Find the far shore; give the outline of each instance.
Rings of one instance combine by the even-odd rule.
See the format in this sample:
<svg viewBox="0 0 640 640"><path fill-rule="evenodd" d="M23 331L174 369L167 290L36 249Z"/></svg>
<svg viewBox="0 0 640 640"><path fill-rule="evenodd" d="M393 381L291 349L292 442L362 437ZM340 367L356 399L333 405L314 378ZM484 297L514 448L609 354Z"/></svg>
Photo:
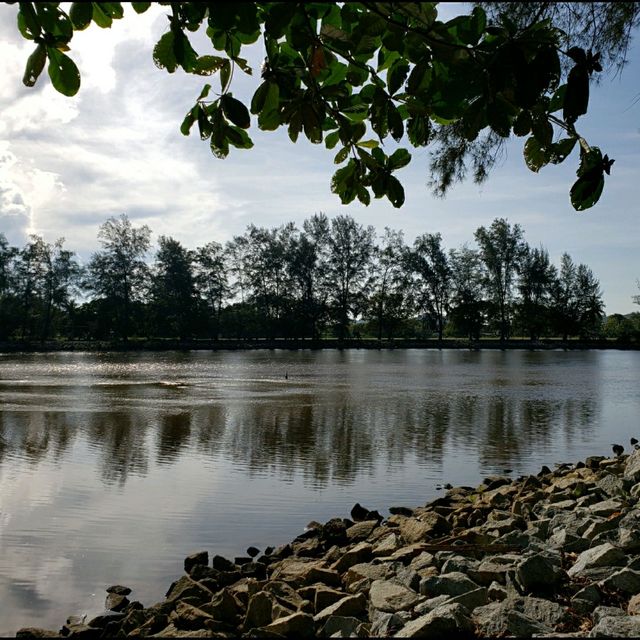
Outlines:
<svg viewBox="0 0 640 640"><path fill-rule="evenodd" d="M431 339L423 340L405 339L379 340L369 338L340 340L336 339L284 338L254 338L207 340L149 339L133 338L127 341L74 340L17 342L0 342L0 353L18 353L23 352L36 353L59 352L113 352L146 351L152 352L205 350L209 351L273 349L291 350L354 349L382 350L409 349L504 350L635 350L640 350L640 342L625 342L610 340L587 340L573 339L565 341L555 338L547 338L534 341L527 339L512 339L503 342L498 339L483 339L471 341L459 338Z"/></svg>

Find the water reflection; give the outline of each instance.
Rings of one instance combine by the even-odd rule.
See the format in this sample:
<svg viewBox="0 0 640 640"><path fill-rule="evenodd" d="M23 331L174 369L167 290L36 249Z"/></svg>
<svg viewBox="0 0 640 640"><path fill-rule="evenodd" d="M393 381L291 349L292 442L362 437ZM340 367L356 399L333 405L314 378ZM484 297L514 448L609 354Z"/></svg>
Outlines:
<svg viewBox="0 0 640 640"><path fill-rule="evenodd" d="M556 370L547 353L492 353L484 354L428 352L429 357L406 356L404 360L393 353L383 357L358 353L355 365L345 353L334 353L333 363L321 355L317 375L314 381L314 363L307 353L301 362L289 363L297 381L289 385L273 374L283 367L277 360L260 358L241 363L225 362L225 354L214 354L208 362L190 354L163 355L160 365L147 355L82 356L79 363L60 363L61 372L75 371L67 384L52 385L56 363L31 367L29 383L13 388L6 381L0 388L5 407L0 413L0 460L13 456L33 465L45 458L58 462L81 440L95 454L101 481L123 487L130 476L146 476L153 455L155 465L174 465L181 456L221 456L252 477L267 473L291 479L298 471L316 488L353 483L358 476L372 473L378 466L393 468L410 461L422 465L441 465L451 448L476 456L482 467L510 467L537 450L548 451L561 435L565 441L591 438L601 411L601 397L606 393L593 366L584 373L584 359L567 380L564 365ZM323 373L328 364L336 369L330 382ZM44 382L37 386L38 373Z"/></svg>
<svg viewBox="0 0 640 640"><path fill-rule="evenodd" d="M180 558L198 548L237 556L249 545L281 544L297 534L308 521L347 513L355 500L382 511L392 504L420 504L436 496L438 483L477 484L484 474L513 469L515 474L538 472L542 465L609 452L609 443L638 435L640 354L627 352L492 352L402 351L288 352L266 351L242 353L113 354L70 354L5 356L0 358L0 635L14 634L17 627L34 624L55 628L67 615L101 609L102 591L108 583L127 582L136 589L135 597L147 603L158 601L171 578L181 571Z"/></svg>

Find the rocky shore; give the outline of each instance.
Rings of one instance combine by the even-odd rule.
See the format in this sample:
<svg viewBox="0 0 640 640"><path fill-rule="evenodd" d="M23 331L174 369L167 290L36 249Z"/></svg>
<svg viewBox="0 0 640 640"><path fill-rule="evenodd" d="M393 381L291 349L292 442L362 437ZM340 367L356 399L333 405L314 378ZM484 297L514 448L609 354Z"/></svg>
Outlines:
<svg viewBox="0 0 640 640"><path fill-rule="evenodd" d="M544 466L538 474L519 478L489 476L477 487L457 487L422 508L392 507L388 518L355 504L350 519L336 518L324 524L312 522L296 540L277 548L248 548L246 557L228 559L202 551L184 559L185 574L169 586L165 600L148 607L130 598L130 589L122 586L108 587L105 612L89 620L70 617L60 631L29 628L18 630L17 637L65 636L70 638L143 637L284 638L343 637L640 637L640 450L614 458L592 457L575 465L562 465L553 471Z"/></svg>

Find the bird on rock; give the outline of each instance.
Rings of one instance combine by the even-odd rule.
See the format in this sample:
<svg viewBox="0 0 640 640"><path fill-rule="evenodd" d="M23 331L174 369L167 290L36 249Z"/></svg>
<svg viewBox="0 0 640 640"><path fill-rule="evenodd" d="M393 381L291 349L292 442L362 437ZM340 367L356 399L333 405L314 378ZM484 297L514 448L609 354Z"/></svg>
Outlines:
<svg viewBox="0 0 640 640"><path fill-rule="evenodd" d="M614 454L618 457L622 455L624 451L624 447L622 445L616 444L612 444L612 449Z"/></svg>
<svg viewBox="0 0 640 640"><path fill-rule="evenodd" d="M638 448L637 447L639 441L634 437L631 437L630 439L630 443L634 448Z"/></svg>

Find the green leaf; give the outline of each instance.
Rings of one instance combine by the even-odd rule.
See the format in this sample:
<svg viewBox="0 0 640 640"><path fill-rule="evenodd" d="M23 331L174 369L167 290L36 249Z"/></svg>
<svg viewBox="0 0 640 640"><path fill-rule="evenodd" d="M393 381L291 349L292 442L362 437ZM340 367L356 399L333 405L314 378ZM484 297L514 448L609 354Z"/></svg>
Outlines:
<svg viewBox="0 0 640 640"><path fill-rule="evenodd" d="M153 59L156 66L161 69L166 69L169 73L173 73L177 69L178 65L175 55L173 46L174 40L174 35L171 30L163 35L155 46L153 52Z"/></svg>
<svg viewBox="0 0 640 640"><path fill-rule="evenodd" d="M34 40L42 31L41 25L31 2L20 2L17 20L19 30L24 38Z"/></svg>
<svg viewBox="0 0 640 640"><path fill-rule="evenodd" d="M221 106L226 117L234 124L243 129L249 128L250 124L250 115L248 110L244 104L238 100L234 98L229 94L226 94L221 97Z"/></svg>
<svg viewBox="0 0 640 640"><path fill-rule="evenodd" d="M192 47L188 38L180 28L171 28L174 35L173 46L174 55L177 62L185 71L190 73L196 68L198 56L194 49Z"/></svg>
<svg viewBox="0 0 640 640"><path fill-rule="evenodd" d="M211 89L211 85L207 83L207 84L204 85L202 90L198 97L197 101L200 101L207 97Z"/></svg>
<svg viewBox="0 0 640 640"><path fill-rule="evenodd" d="M587 111L589 98L589 77L586 65L578 64L571 69L568 77L566 93L564 98L563 111L563 117L566 122L570 124L574 123L580 115L584 115Z"/></svg>
<svg viewBox="0 0 640 640"><path fill-rule="evenodd" d="M403 167L407 165L411 160L411 155L406 149L400 148L395 151L388 159L388 168L390 171L394 171Z"/></svg>
<svg viewBox="0 0 640 640"><path fill-rule="evenodd" d="M205 55L197 58L193 71L194 74L205 76L211 75L221 69L227 59L221 57L210 55Z"/></svg>
<svg viewBox="0 0 640 640"><path fill-rule="evenodd" d="M325 136L325 145L327 149L333 149L337 144L340 139L340 135L338 130L333 131Z"/></svg>
<svg viewBox="0 0 640 640"><path fill-rule="evenodd" d="M220 70L220 79L221 89L223 92L227 89L228 85L231 75L231 63L229 59L223 59L223 63Z"/></svg>
<svg viewBox="0 0 640 640"><path fill-rule="evenodd" d="M530 170L537 173L542 167L548 164L549 160L546 150L535 137L530 137L525 144L524 149L524 156L526 164Z"/></svg>
<svg viewBox="0 0 640 640"><path fill-rule="evenodd" d="M394 140L399 141L401 140L404 134L404 125L401 114L395 105L391 102L389 102L388 111L388 124L390 133Z"/></svg>
<svg viewBox="0 0 640 640"><path fill-rule="evenodd" d="M112 18L102 9L101 4L97 2L92 3L93 8L92 15L93 20L99 27L104 28L110 28L112 24Z"/></svg>
<svg viewBox="0 0 640 640"><path fill-rule="evenodd" d="M546 115L538 115L532 119L532 133L542 147L547 148L551 145L553 138L553 127L548 120Z"/></svg>
<svg viewBox="0 0 640 640"><path fill-rule="evenodd" d="M264 81L263 83L259 85L252 98L250 108L251 113L255 115L259 113L263 110L268 93L270 84L268 81Z"/></svg>
<svg viewBox="0 0 640 640"><path fill-rule="evenodd" d="M367 140L358 142L357 145L359 147L373 149L379 147L380 143L376 140L370 139L372 140Z"/></svg>
<svg viewBox="0 0 640 640"><path fill-rule="evenodd" d="M44 67L47 57L46 47L42 44L38 44L35 50L29 57L26 64L25 72L23 78L23 83L28 87L34 86Z"/></svg>
<svg viewBox="0 0 640 640"><path fill-rule="evenodd" d="M90 25L93 14L93 5L89 2L73 2L69 12L69 16L73 24L73 28L80 31L85 29Z"/></svg>
<svg viewBox="0 0 640 640"><path fill-rule="evenodd" d="M414 147L425 146L429 143L431 135L431 124L429 118L422 116L417 116L408 120L407 127L407 133L409 140Z"/></svg>
<svg viewBox="0 0 640 640"><path fill-rule="evenodd" d="M316 144L322 142L322 137L321 122L317 112L312 103L306 103L302 105L302 118L305 136L312 142Z"/></svg>
<svg viewBox="0 0 640 640"><path fill-rule="evenodd" d="M370 195L368 191L362 184L358 183L356 186L356 191L357 197L360 202L366 206L370 205Z"/></svg>
<svg viewBox="0 0 640 640"><path fill-rule="evenodd" d="M598 201L602 193L604 186L604 178L603 171L598 172L594 171L578 178L570 190L570 196L573 207L578 211L582 211L595 205Z"/></svg>
<svg viewBox="0 0 640 640"><path fill-rule="evenodd" d="M530 133L532 124L532 120L530 112L526 109L522 109L514 122L513 131L516 136L522 136L526 135Z"/></svg>
<svg viewBox="0 0 640 640"><path fill-rule="evenodd" d="M334 158L334 163L336 164L340 164L346 160L348 156L349 152L349 147L346 147L346 146L341 149L340 149Z"/></svg>
<svg viewBox="0 0 640 640"><path fill-rule="evenodd" d="M124 13L121 2L97 2L103 12L110 17L114 19L121 19Z"/></svg>
<svg viewBox="0 0 640 640"><path fill-rule="evenodd" d="M226 130L228 142L236 148L247 149L251 149L254 145L248 134L241 128L234 126L228 126Z"/></svg>
<svg viewBox="0 0 640 640"><path fill-rule="evenodd" d="M404 204L405 198L405 194L403 186L394 176L390 175L387 179L387 187L386 194L392 205L396 208L400 208Z"/></svg>
<svg viewBox="0 0 640 640"><path fill-rule="evenodd" d="M258 117L258 125L261 130L276 130L280 124L279 103L279 87L276 83L270 82L265 82L266 87L264 91L263 105ZM253 108L253 100L252 105Z"/></svg>
<svg viewBox="0 0 640 640"><path fill-rule="evenodd" d="M389 94L394 95L405 81L407 77L409 69L409 66L407 62L401 59L392 65L387 74L387 86Z"/></svg>
<svg viewBox="0 0 640 640"><path fill-rule="evenodd" d="M60 51L53 47L47 47L47 53L49 58L48 73L54 88L59 92L68 97L74 96L78 92L80 85L80 75L78 69L73 60Z"/></svg>
<svg viewBox="0 0 640 640"><path fill-rule="evenodd" d="M557 111L563 107L567 88L567 84L563 84L557 89L551 98L548 108L548 113L553 113Z"/></svg>
<svg viewBox="0 0 640 640"><path fill-rule="evenodd" d="M337 170L333 176L331 182L331 190L340 197L342 203L347 204L353 201L356 196L354 185L354 175L356 167L355 159L351 159L346 166Z"/></svg>
<svg viewBox="0 0 640 640"><path fill-rule="evenodd" d="M195 105L186 115L180 127L180 130L183 135L188 136L190 133L191 128L198 116L199 109L199 105Z"/></svg>
<svg viewBox="0 0 640 640"><path fill-rule="evenodd" d="M204 141L210 138L213 129L213 125L208 116L207 110L200 105L196 105L197 110L196 115L198 125L200 138ZM213 113L218 109L217 105L211 105L207 108Z"/></svg>
<svg viewBox="0 0 640 640"><path fill-rule="evenodd" d="M550 150L550 162L554 164L558 164L564 161L569 156L576 144L577 138L565 138L551 145Z"/></svg>
<svg viewBox="0 0 640 640"><path fill-rule="evenodd" d="M152 2L131 2L131 4L134 10L137 14L141 14L145 12L150 7L151 3Z"/></svg>

